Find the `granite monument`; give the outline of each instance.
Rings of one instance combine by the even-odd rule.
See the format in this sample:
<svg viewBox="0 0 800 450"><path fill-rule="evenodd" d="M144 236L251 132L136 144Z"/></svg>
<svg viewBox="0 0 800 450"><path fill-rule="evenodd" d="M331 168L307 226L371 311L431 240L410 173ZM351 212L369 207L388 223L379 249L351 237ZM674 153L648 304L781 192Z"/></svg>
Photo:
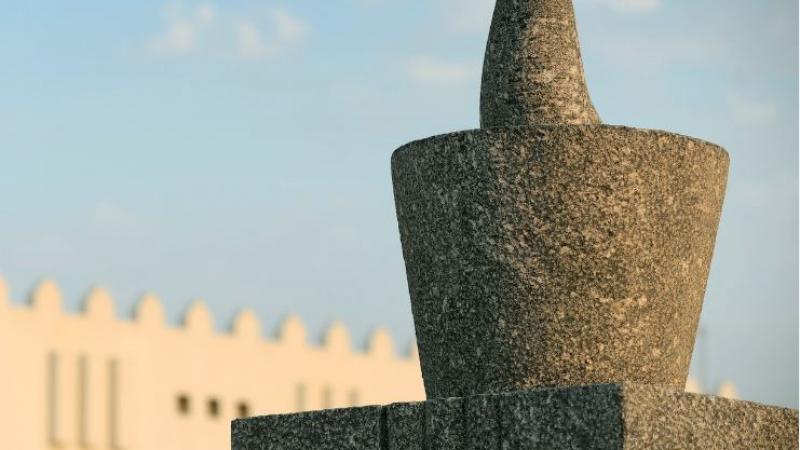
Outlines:
<svg viewBox="0 0 800 450"><path fill-rule="evenodd" d="M497 0L486 52L481 95L481 128L424 139L403 146L391 156L394 192L427 402L247 419L233 423L233 450L280 449L426 450L443 449L797 449L797 411L684 392L725 192L729 162L727 153L717 145L677 134L602 124L587 92L571 0Z"/></svg>

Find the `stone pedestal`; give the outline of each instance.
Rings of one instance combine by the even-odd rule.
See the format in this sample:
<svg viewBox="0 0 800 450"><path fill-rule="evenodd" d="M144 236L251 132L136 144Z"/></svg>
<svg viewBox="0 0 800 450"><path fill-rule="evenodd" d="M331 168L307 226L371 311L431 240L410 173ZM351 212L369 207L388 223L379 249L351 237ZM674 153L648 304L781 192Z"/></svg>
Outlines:
<svg viewBox="0 0 800 450"><path fill-rule="evenodd" d="M263 417L234 421L233 426L233 450L533 450L595 449L620 450L694 449L713 450L796 449L798 440L798 416L796 411L696 394L650 385L624 383L618 384L542 389L512 393L432 400L419 403L410 403Z"/></svg>

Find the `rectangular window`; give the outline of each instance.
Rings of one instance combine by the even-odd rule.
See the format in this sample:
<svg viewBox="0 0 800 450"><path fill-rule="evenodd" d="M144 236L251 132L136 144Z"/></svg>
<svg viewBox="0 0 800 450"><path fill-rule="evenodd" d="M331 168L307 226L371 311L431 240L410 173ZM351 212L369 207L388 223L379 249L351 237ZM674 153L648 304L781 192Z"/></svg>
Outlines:
<svg viewBox="0 0 800 450"><path fill-rule="evenodd" d="M241 401L237 406L237 413L239 418L246 418L250 416L250 408L247 402Z"/></svg>
<svg viewBox="0 0 800 450"><path fill-rule="evenodd" d="M220 405L219 401L215 398L209 398L207 404L208 415L212 418L218 418L220 414Z"/></svg>
<svg viewBox="0 0 800 450"><path fill-rule="evenodd" d="M180 394L176 399L176 405L178 413L183 416L190 414L190 401L189 396L185 394Z"/></svg>

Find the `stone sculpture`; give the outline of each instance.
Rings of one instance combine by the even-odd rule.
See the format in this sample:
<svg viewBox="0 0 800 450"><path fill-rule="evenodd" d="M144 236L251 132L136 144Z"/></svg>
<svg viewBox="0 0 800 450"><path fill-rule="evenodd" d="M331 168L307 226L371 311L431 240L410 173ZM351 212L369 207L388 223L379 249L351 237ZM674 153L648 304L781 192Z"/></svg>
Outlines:
<svg viewBox="0 0 800 450"><path fill-rule="evenodd" d="M683 393L725 192L728 154L715 144L670 133L601 124L586 88L571 0L498 0L487 47L481 96L481 129L433 137L402 146L391 156L394 190L427 402L254 419L233 424L234 449L494 449L797 448L797 411Z"/></svg>
<svg viewBox="0 0 800 450"><path fill-rule="evenodd" d="M728 156L716 145L675 134L600 124L584 83L571 0L499 0L486 53L481 109L482 129L439 136L408 144L395 152L392 161L395 196L424 379L429 398L511 391L533 387L631 381L661 384L681 388L685 385L726 183Z"/></svg>

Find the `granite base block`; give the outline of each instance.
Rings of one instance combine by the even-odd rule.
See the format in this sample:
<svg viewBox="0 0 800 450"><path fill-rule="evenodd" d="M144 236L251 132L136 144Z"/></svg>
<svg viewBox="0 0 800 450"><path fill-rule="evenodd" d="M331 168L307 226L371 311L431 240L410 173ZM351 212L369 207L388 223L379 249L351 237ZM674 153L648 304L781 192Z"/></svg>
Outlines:
<svg viewBox="0 0 800 450"><path fill-rule="evenodd" d="M232 425L233 450L437 450L620 449L798 449L798 412L792 410L683 392L658 386L625 383L563 388L550 388L504 394L487 395L378 406L261 417L237 420Z"/></svg>

